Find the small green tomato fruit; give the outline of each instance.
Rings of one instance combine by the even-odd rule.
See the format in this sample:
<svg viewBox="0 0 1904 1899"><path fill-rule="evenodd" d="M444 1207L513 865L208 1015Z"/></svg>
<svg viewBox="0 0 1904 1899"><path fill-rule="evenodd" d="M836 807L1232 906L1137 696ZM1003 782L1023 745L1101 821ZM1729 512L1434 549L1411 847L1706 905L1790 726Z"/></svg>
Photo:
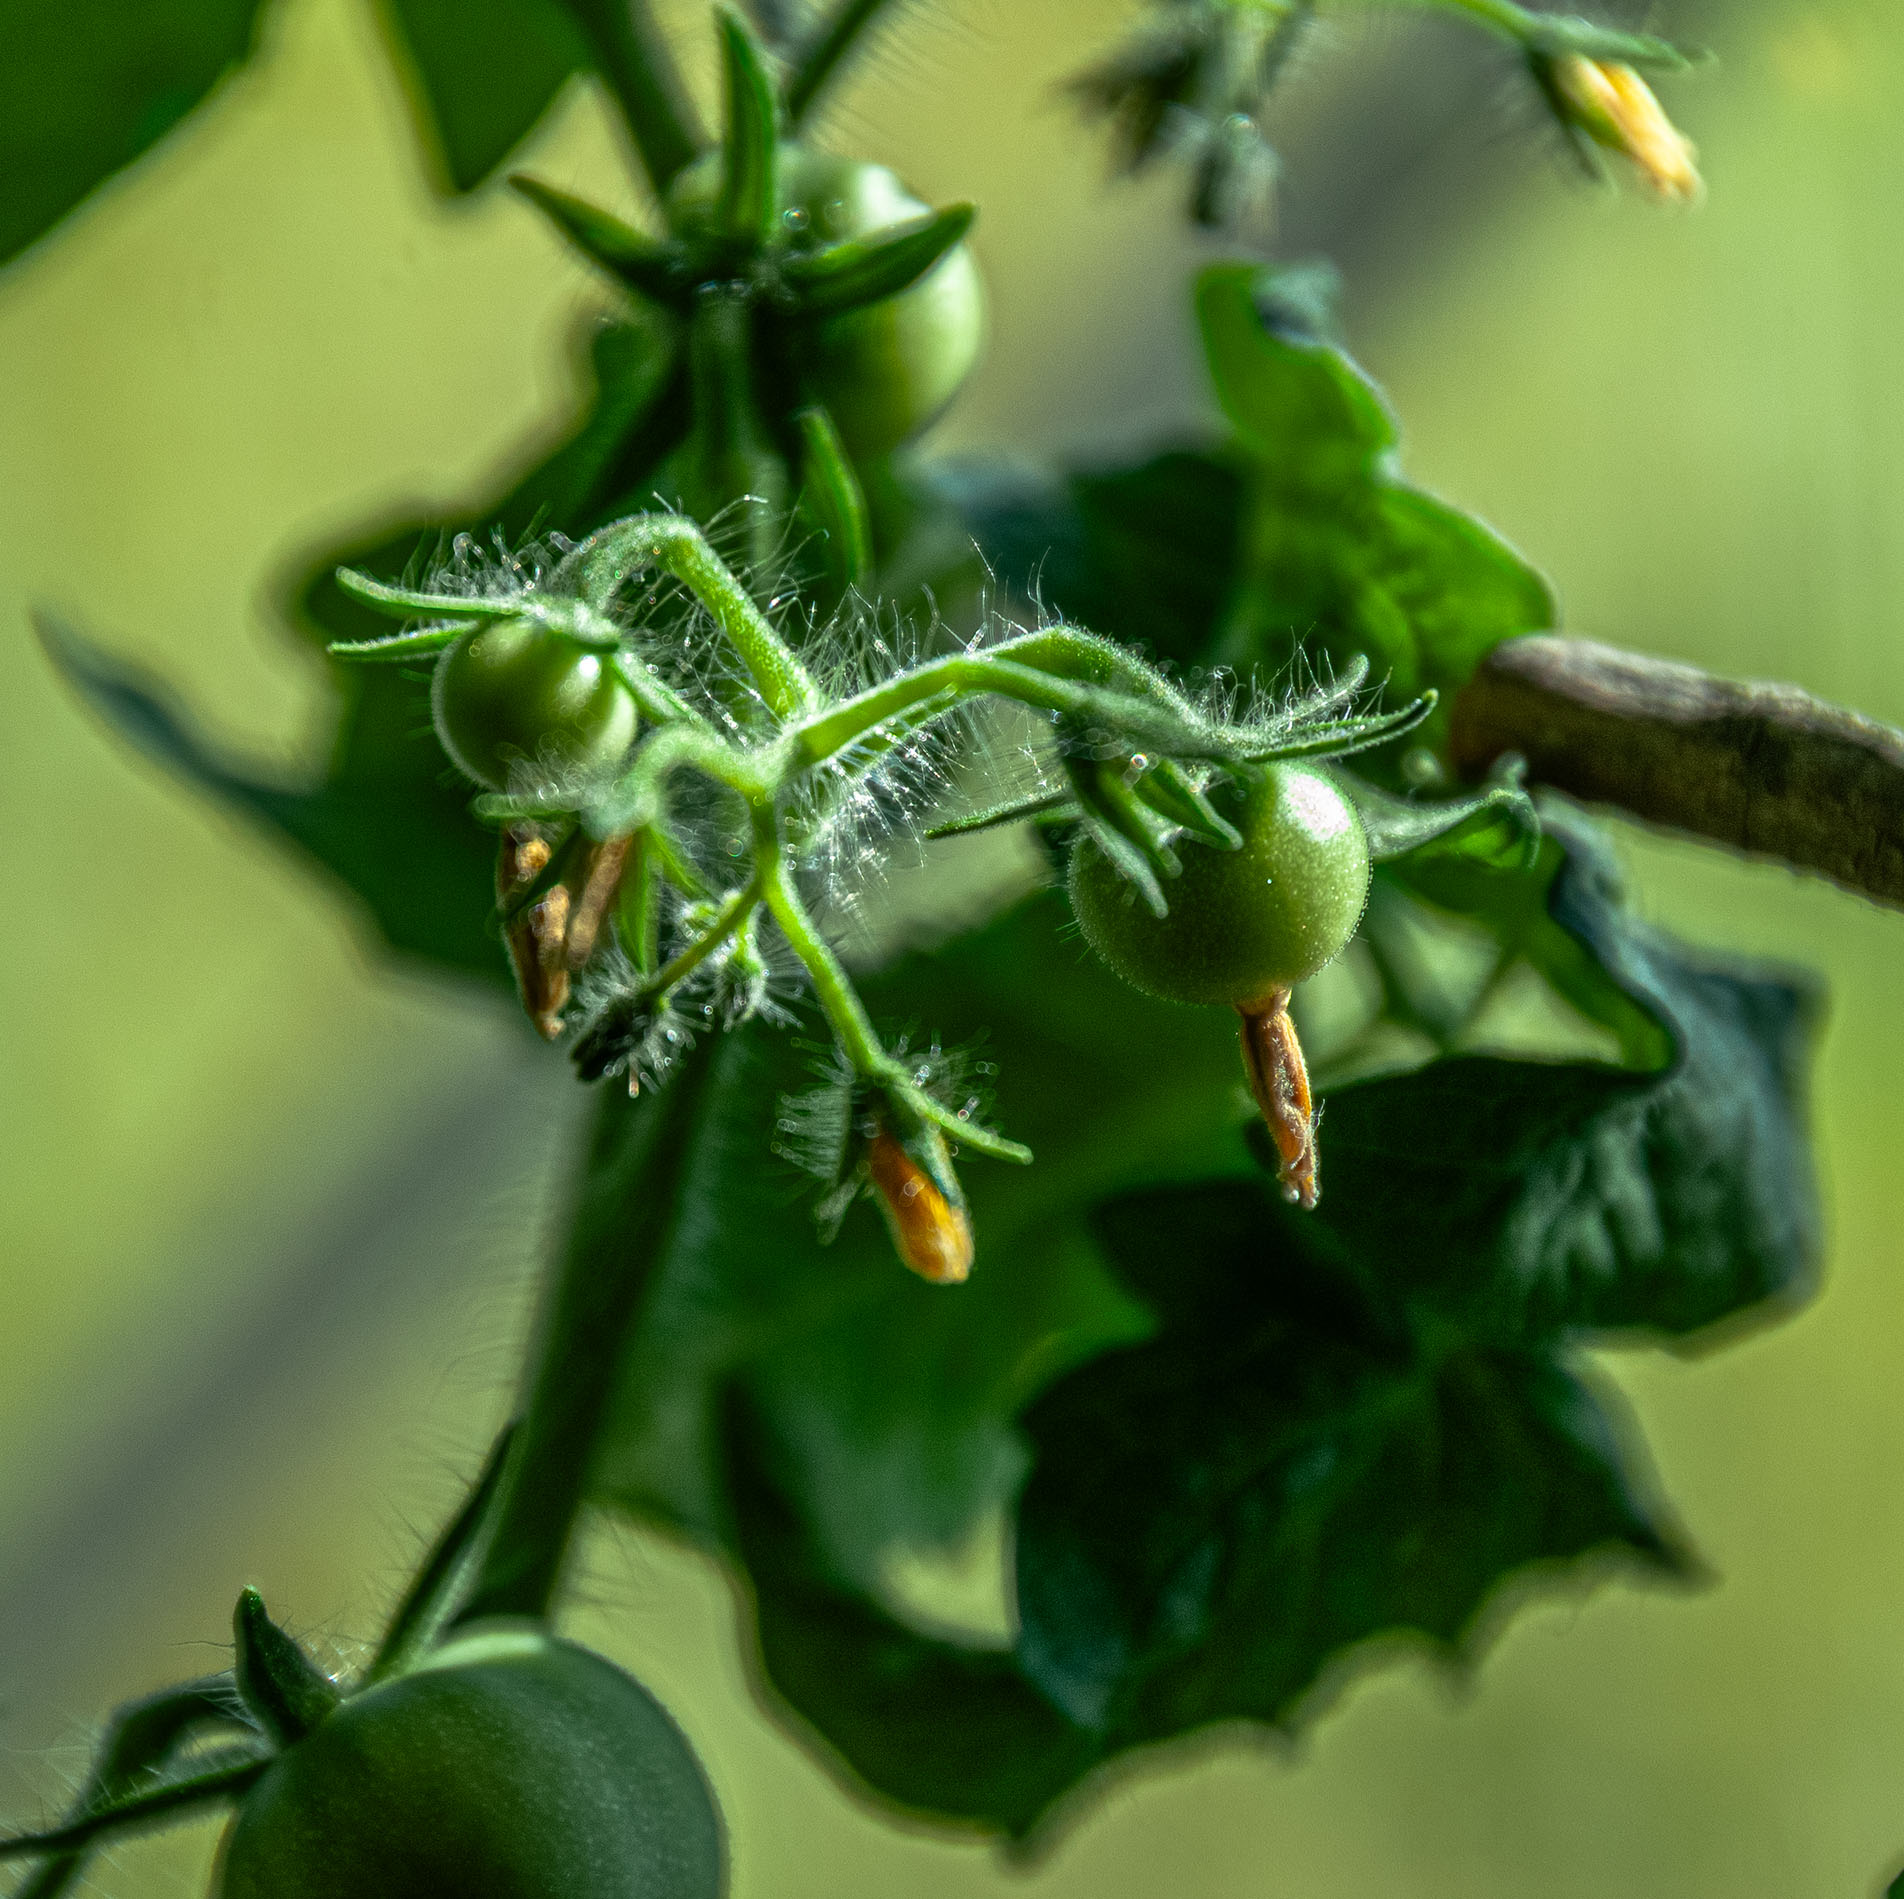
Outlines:
<svg viewBox="0 0 1904 1899"><path fill-rule="evenodd" d="M718 1811L689 1744L648 1691L611 1663L529 1622L471 1624L417 1669L356 1694L274 1761L244 1799L222 1847L213 1899L716 1899L724 1887L724 1845Z"/></svg>
<svg viewBox="0 0 1904 1899"><path fill-rule="evenodd" d="M1303 981L1334 959L1352 938L1366 904L1371 861L1364 827L1354 807L1326 773L1298 764L1271 764L1224 812L1243 834L1242 848L1227 852L1197 844L1181 847L1182 875L1164 885L1170 913L1158 919L1088 837L1080 837L1070 859L1069 892L1074 912L1090 946L1113 970L1138 989L1165 999L1197 1004L1249 1006Z"/></svg>
<svg viewBox="0 0 1904 1899"><path fill-rule="evenodd" d="M458 638L439 658L433 680L432 701L437 736L455 764L474 782L496 791L507 787L512 768L524 764L561 776L606 774L622 761L637 733L638 711L634 698L614 668L612 657L523 618L489 622Z"/></svg>
<svg viewBox="0 0 1904 1899"><path fill-rule="evenodd" d="M816 322L794 338L794 353L816 397L825 404L849 449L862 456L887 453L924 429L947 407L979 359L985 332L983 285L968 245L961 242L920 279L892 298ZM790 145L780 147L777 185L784 229L791 249L808 250L850 239L870 237L929 211L890 169ZM704 228L719 198L720 155L713 152L686 169L669 189L669 210L677 230Z"/></svg>

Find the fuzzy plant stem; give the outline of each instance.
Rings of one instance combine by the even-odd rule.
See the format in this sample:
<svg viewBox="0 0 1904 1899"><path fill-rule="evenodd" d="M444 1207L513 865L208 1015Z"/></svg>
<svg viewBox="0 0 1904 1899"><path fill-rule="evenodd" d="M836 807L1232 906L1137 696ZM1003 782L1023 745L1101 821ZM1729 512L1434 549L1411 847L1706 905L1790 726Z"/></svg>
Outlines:
<svg viewBox="0 0 1904 1899"><path fill-rule="evenodd" d="M697 156L705 142L690 99L648 0L570 0L571 6L594 45L601 69L618 103L643 166L658 195Z"/></svg>
<svg viewBox="0 0 1904 1899"><path fill-rule="evenodd" d="M695 1194L692 1160L701 1134L702 1105L721 1062L732 1059L729 1039L710 1037L691 1050L664 1096L633 1103L615 1091L608 1092L580 1178L580 1195L563 1254L551 1281L489 1537L459 1623L497 1614L546 1618L562 1582L575 1526L588 1494L594 1454L619 1386L627 1347L648 1279Z"/></svg>
<svg viewBox="0 0 1904 1899"><path fill-rule="evenodd" d="M576 585L587 603L602 612L630 579L651 567L681 581L711 613L746 665L768 710L781 719L799 718L819 703L820 693L803 665L693 523L678 515L637 515L600 531L568 555L551 577L551 586Z"/></svg>

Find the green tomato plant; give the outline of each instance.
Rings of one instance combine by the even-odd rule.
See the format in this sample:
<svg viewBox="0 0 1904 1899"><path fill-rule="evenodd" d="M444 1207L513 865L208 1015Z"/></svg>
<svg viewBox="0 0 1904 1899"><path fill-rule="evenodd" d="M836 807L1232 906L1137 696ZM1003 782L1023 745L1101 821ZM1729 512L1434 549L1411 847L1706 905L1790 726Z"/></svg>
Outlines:
<svg viewBox="0 0 1904 1899"><path fill-rule="evenodd" d="M1579 1369L1580 1344L1615 1330L1678 1340L1803 1297L1818 1249L1802 1104L1814 995L1791 974L1701 959L1631 918L1599 828L1505 747L1464 752L1462 712L1495 656L1556 623L1548 584L1498 535L1402 478L1394 420L1303 278L1249 256L1249 211L1271 166L1263 109L1313 0L1160 0L1075 90L1111 122L1120 165L1184 164L1192 213L1244 253L1199 272L1191 295L1223 430L1204 443L1050 475L934 462L917 441L965 382L985 336L970 204L931 209L885 168L813 142L828 84L881 20L881 0L715 12L721 125L704 133L646 0L487 0L463 14L391 0L437 167L458 191L487 181L575 69L602 76L660 210L644 229L527 176L511 182L599 271L618 312L593 343L594 401L572 436L502 495L324 552L288 605L337 662L340 732L322 784L267 784L212 752L157 690L49 621L47 645L77 688L131 740L351 885L394 950L516 991L532 1024L603 1091L513 1418L358 1679L333 1681L244 1594L230 1671L122 1709L68 1818L2 1842L34 1899L69 1891L99 1840L221 1800L236 1808L216 1874L223 1899L393 1894L703 1896L723 1887L723 1828L691 1751L644 1688L553 1632L585 1507L666 1528L745 1577L765 1692L850 1787L918 1818L1024 1838L1128 1751L1227 1721L1299 1724L1327 1667L1373 1635L1411 1629L1458 1658L1507 1578L1589 1560L1671 1575L1695 1560L1613 1395ZM1491 0L1441 0L1510 48L1577 151L1618 154L1662 197L1696 197L1692 155L1642 78L1686 63L1669 44ZM938 948L850 964L840 926L896 854L1003 828L1035 841L1051 875ZM1011 1637L957 1642L898 1613L879 1580L895 1546L949 1545L1001 1515L1011 1528ZM46 157L0 238L30 242L146 136L73 70L70 113L100 132ZM1602 1034L1606 1060L1473 1054L1463 1037L1515 972L1530 972ZM183 8L152 82L192 98L249 43L250 9ZM1375 998L1360 1027L1304 1055L1305 985L1341 961ZM1477 951L1457 968L1431 946L1451 926ZM1329 1093L1325 1195L1316 1083Z"/></svg>

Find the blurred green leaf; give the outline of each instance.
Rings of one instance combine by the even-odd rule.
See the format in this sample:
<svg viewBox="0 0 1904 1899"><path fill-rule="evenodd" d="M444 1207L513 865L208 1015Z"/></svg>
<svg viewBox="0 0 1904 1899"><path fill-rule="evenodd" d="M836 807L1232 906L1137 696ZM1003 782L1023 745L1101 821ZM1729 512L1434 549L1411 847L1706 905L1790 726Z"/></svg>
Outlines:
<svg viewBox="0 0 1904 1899"><path fill-rule="evenodd" d="M1054 614L1142 649L1159 659L1187 666L1205 660L1235 583L1245 482L1228 460L1197 448L1167 449L1133 466L1078 470L1058 477L983 458L949 462L932 471L933 483L964 520L999 584L1018 599L1039 601Z"/></svg>
<svg viewBox="0 0 1904 1899"><path fill-rule="evenodd" d="M0 171L7 183L0 200L0 263L16 254L63 218L95 188L155 144L252 50L260 0L79 0L77 5L53 6L42 0L0 0Z"/></svg>
<svg viewBox="0 0 1904 1899"><path fill-rule="evenodd" d="M1063 1716L1025 1677L1013 1653L922 1634L876 1606L828 1560L766 1466L762 1432L747 1405L730 1405L727 1451L734 1544L752 1588L757 1689L814 1742L886 1797L910 1809L1021 1835L1095 1764L1097 1753L1087 1732Z"/></svg>
<svg viewBox="0 0 1904 1899"><path fill-rule="evenodd" d="M532 129L571 73L593 66L591 47L569 11L557 0L383 0L398 66L409 81L419 126L450 190L464 193L482 184Z"/></svg>
<svg viewBox="0 0 1904 1899"><path fill-rule="evenodd" d="M253 778L205 744L158 684L104 654L48 616L38 621L47 651L71 684L120 736L172 773L279 833L351 888L393 948L497 981L508 973L490 926L495 842L468 814L469 791L448 768L431 728L427 685L393 670L358 673L347 682L342 736L326 781L306 789Z"/></svg>
<svg viewBox="0 0 1904 1899"><path fill-rule="evenodd" d="M1091 1204L1127 1183L1247 1167L1234 1021L1141 998L1083 953L1053 892L934 955L908 959L864 986L869 1007L884 1029L983 1053L996 1125L1033 1146L1037 1162L1024 1170L972 1157L961 1163L979 1251L972 1281L952 1293L923 1284L900 1267L873 1206L856 1207L831 1247L820 1244L812 1212L813 1186L790 1162L765 1160L778 1139L779 1099L813 1086L809 1052L783 1032L748 1033L754 1051L707 1187L708 1216L685 1251L660 1266L598 1475L611 1495L710 1535L723 1518L715 1439L718 1390L737 1376L787 1458L792 1498L836 1572L870 1588L890 1547L952 1544L1009 1495L1024 1466L1013 1419L1025 1400L1070 1363L1144 1330L1143 1316L1110 1278L1084 1224Z"/></svg>
<svg viewBox="0 0 1904 1899"><path fill-rule="evenodd" d="M1203 271L1196 286L1197 311L1214 385L1247 464L1247 494L1234 591L1210 658L1241 670L1280 675L1300 658L1305 666L1368 657L1374 677L1399 701L1436 687L1445 703L1425 735L1435 742L1451 695L1499 640L1555 624L1556 606L1543 579L1490 528L1402 482L1395 468L1398 432L1377 389L1338 347L1319 339L1274 300L1274 280L1252 265L1219 265Z"/></svg>

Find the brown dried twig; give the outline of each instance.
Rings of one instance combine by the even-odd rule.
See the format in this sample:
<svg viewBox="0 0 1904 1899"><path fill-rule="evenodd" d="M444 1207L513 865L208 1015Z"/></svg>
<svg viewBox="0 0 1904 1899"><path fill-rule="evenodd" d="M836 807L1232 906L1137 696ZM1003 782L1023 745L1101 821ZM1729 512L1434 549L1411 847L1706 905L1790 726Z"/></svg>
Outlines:
<svg viewBox="0 0 1904 1899"><path fill-rule="evenodd" d="M1501 753L1518 752L1527 760L1530 779L1589 802L1613 805L1640 819L1812 871L1889 904L1904 906L1904 732L1819 700L1791 685L1722 679L1697 668L1588 641L1543 634L1507 641L1491 653L1454 700L1451 742L1457 770L1478 777Z"/></svg>

